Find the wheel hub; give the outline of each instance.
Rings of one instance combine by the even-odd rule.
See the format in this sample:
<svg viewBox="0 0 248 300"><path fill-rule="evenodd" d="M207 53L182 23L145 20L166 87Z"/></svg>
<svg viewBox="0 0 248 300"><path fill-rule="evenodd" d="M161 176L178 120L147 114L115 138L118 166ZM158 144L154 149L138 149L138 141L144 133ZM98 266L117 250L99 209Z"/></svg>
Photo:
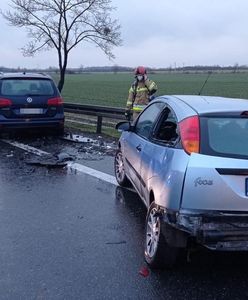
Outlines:
<svg viewBox="0 0 248 300"><path fill-rule="evenodd" d="M155 253L157 249L159 239L160 229L159 222L159 218L156 216L155 215L157 211L155 210L157 209L153 209L150 213L147 225L146 242L147 253L148 253L150 257L154 256Z"/></svg>

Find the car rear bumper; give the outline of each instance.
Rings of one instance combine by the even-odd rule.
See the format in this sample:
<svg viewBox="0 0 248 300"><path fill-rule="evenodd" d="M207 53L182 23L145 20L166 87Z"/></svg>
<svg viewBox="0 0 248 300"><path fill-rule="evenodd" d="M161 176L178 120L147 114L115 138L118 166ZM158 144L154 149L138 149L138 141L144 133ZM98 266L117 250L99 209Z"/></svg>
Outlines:
<svg viewBox="0 0 248 300"><path fill-rule="evenodd" d="M52 128L59 129L64 127L64 118L57 118L59 119L45 120L40 119L35 120L29 119L22 120L8 121L0 121L0 132L4 132L19 129L25 129Z"/></svg>
<svg viewBox="0 0 248 300"><path fill-rule="evenodd" d="M248 213L238 212L194 211L180 211L176 217L176 227L181 230L188 233L190 237L194 238L196 242L208 248L213 250L226 251L248 251Z"/></svg>

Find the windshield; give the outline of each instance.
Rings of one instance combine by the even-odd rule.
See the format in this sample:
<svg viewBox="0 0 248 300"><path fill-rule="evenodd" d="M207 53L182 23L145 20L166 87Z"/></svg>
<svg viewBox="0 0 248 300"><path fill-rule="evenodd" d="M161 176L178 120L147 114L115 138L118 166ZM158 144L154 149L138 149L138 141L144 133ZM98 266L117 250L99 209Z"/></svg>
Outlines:
<svg viewBox="0 0 248 300"><path fill-rule="evenodd" d="M210 155L219 156L225 156L237 158L248 158L248 118L232 117L225 118L223 117L211 117L209 118L201 118L201 126L202 130L201 139L201 153Z"/></svg>
<svg viewBox="0 0 248 300"><path fill-rule="evenodd" d="M13 96L34 95L53 95L54 93L53 85L51 80L41 79L37 78L25 79L13 78L15 79L6 79L2 80L1 89L1 95L8 96L6 95Z"/></svg>

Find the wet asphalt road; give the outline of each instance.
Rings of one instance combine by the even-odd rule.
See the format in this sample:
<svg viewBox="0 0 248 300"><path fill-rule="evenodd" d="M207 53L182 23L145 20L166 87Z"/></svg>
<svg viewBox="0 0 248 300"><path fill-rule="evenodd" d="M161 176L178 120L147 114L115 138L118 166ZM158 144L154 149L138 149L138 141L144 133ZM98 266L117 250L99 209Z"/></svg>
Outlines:
<svg viewBox="0 0 248 300"><path fill-rule="evenodd" d="M248 254L226 253L216 254L206 251L202 251L192 254L190 263L181 263L174 270L150 271L149 276L143 278L138 271L145 265L143 259L143 234L146 210L136 194L85 174L64 168L51 168L27 165L26 160L31 154L7 144L0 142L0 282L0 299L247 299L248 265ZM81 149L82 145L67 143L58 139L22 139L22 141L40 149L54 153L64 150L77 157L78 162L113 174L111 150L107 155L100 149L87 153Z"/></svg>

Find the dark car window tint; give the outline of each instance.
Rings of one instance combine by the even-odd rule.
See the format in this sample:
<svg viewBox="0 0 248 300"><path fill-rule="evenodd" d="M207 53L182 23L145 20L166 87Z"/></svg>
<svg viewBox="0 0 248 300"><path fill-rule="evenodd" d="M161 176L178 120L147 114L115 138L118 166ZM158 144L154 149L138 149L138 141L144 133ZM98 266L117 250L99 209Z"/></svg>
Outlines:
<svg viewBox="0 0 248 300"><path fill-rule="evenodd" d="M158 127L155 131L154 138L160 141L165 142L172 142L176 141L178 136L177 129L177 121L175 116L172 111L168 108L166 108L160 121L158 125Z"/></svg>
<svg viewBox="0 0 248 300"><path fill-rule="evenodd" d="M135 127L135 132L143 137L148 138L154 125L155 121L156 121L158 116L161 112L165 104L160 102L156 102L158 103L154 103L151 105L141 113Z"/></svg>
<svg viewBox="0 0 248 300"><path fill-rule="evenodd" d="M202 132L202 142L203 146L201 152L205 154L224 156L242 157L247 158L248 156L248 118L202 118L203 125L202 130L207 132L208 140L205 134L205 142Z"/></svg>
<svg viewBox="0 0 248 300"><path fill-rule="evenodd" d="M4 95L20 96L25 95L54 95L54 93L53 84L51 80L47 80L39 79L31 78L33 79L6 79L2 80L1 90L1 94Z"/></svg>

